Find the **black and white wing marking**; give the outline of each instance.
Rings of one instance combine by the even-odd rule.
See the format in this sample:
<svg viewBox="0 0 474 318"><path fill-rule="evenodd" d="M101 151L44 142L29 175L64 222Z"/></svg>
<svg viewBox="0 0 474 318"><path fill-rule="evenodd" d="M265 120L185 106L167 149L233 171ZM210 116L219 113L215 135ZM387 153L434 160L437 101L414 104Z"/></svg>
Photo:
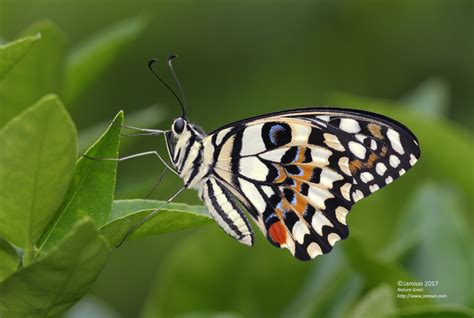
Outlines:
<svg viewBox="0 0 474 318"><path fill-rule="evenodd" d="M212 177L207 179L207 180L201 190L201 198L204 202L209 212L213 218L225 232L240 242L249 246L253 245L253 235L248 221L243 212L236 203L232 195L225 187L221 186L219 181Z"/></svg>
<svg viewBox="0 0 474 318"><path fill-rule="evenodd" d="M209 135L204 141L207 149L213 149L211 173L217 182L232 193L247 209L269 241L275 246L287 248L298 259L307 260L330 251L336 242L349 236L345 217L354 203L376 191L405 173L418 159L420 155L417 139L406 127L391 119L376 114L355 110L317 108L271 114L231 124Z"/></svg>

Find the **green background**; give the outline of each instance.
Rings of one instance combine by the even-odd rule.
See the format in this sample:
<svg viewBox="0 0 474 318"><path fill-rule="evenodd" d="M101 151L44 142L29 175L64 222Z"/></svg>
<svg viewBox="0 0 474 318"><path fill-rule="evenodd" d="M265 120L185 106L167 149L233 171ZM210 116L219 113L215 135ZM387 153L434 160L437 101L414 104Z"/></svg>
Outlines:
<svg viewBox="0 0 474 318"><path fill-rule="evenodd" d="M208 131L233 121L267 112L317 105L353 107L379 112L404 122L419 137L422 153L421 161L403 178L355 206L348 217L351 235L330 254L305 263L294 260L288 252L275 249L258 233L252 250L227 237L214 223L200 228L130 241L113 252L89 295L68 313L68 317L100 316L105 317L209 317L275 317L371 317L374 313L408 315L427 307L427 317L434 316L437 308L474 307L472 240L473 236L474 180L472 131L474 96L474 2L466 0L358 1L74 1L28 1L0 0L0 37L4 43L14 40L35 22L49 20L46 29L54 29L54 41L44 35L40 41L52 40L59 49L40 58L36 64L46 66L63 54L68 64L101 43L111 43L89 60L68 69L70 73L51 67L25 85L38 88L40 95L30 95L31 104L47 93L57 93L70 113L79 131L79 152L84 151L122 108L125 112L125 123L132 119L145 128L168 128L173 117L180 113L176 101L145 67L151 57L160 58L159 73L172 83L165 61L170 52L178 54L175 66L186 93L189 118ZM116 193L118 199L142 198L153 185L163 166L155 157L119 163ZM440 285L429 290L434 294L447 294L447 300L409 301L396 298L397 280L438 280ZM163 141L154 137L124 137L120 155L156 149L165 154ZM151 197L164 200L182 183L170 174ZM178 202L199 204L196 192L189 191L178 198ZM76 82L67 81L71 74L78 75ZM52 77L56 84L44 84Z"/></svg>

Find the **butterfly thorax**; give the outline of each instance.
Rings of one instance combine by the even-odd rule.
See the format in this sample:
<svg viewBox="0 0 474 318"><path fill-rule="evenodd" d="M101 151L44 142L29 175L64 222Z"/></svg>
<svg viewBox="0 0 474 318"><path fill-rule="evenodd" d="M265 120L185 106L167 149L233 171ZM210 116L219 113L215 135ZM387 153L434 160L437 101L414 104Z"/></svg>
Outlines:
<svg viewBox="0 0 474 318"><path fill-rule="evenodd" d="M207 175L210 167L204 163L204 145L203 140L206 134L201 129L181 118L177 118L172 125L172 129L166 136L169 155L173 165L187 188L194 188L199 190L202 183Z"/></svg>

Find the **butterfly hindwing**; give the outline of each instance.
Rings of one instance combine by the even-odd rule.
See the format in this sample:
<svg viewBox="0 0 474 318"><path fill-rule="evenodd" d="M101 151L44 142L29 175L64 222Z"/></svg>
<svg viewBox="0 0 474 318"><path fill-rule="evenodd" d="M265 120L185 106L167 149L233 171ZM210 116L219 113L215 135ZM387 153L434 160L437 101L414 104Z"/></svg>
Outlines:
<svg viewBox="0 0 474 318"><path fill-rule="evenodd" d="M232 195L225 187L221 185L219 181L212 177L207 180L202 189L201 196L202 200L204 201L209 212L213 218L225 232L245 245L253 245L253 237L249 223L243 212L235 201Z"/></svg>
<svg viewBox="0 0 474 318"><path fill-rule="evenodd" d="M328 109L309 109L268 115L229 125L209 135L206 141L213 149L213 172L218 180L241 201L269 240L275 246L287 248L298 259L307 260L330 251L335 242L348 236L346 217L354 203L376 191L405 173L416 161L420 155L416 138L407 128L388 118L363 111Z"/></svg>

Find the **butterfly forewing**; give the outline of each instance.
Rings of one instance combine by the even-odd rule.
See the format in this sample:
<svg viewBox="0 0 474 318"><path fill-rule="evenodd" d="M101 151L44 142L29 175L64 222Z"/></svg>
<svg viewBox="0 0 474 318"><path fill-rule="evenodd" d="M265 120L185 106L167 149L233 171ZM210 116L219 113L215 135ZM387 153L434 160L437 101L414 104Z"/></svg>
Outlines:
<svg viewBox="0 0 474 318"><path fill-rule="evenodd" d="M222 186L231 192L249 210L250 214L273 245L287 248L298 259L307 260L330 251L336 242L348 236L346 217L352 205L362 198L371 194L405 173L418 160L420 153L416 138L408 129L399 123L385 117L363 111L331 109L306 109L266 115L229 125L210 134L204 141L204 145L212 149L212 173Z"/></svg>

